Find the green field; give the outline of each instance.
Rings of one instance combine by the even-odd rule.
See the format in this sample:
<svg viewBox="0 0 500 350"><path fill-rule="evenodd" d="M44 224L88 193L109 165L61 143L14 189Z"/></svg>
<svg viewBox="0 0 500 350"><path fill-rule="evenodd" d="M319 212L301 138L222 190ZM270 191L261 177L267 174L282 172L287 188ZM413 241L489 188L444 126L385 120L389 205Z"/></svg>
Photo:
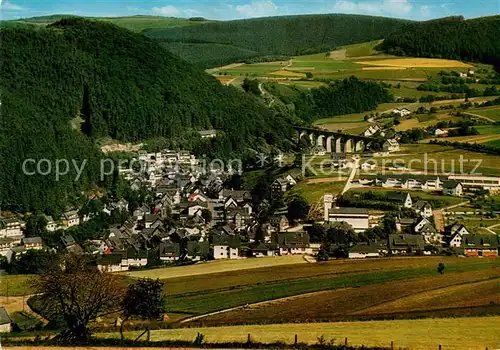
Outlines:
<svg viewBox="0 0 500 350"><path fill-rule="evenodd" d="M388 166L393 163L402 164L414 170L424 171L429 175L456 172L461 173L460 159L462 159L463 169L464 173L472 172L475 168L474 174L479 175L487 175L496 176L500 175L500 157L492 155L485 154L456 149L446 146L426 144L417 144L415 145L401 145L401 151L385 157L377 158L379 164Z"/></svg>
<svg viewBox="0 0 500 350"><path fill-rule="evenodd" d="M370 56L377 53L379 53L375 51L375 47L381 43L381 40L378 40L374 41L351 45L349 45L344 48L346 53L347 58L353 58L366 56Z"/></svg>
<svg viewBox="0 0 500 350"><path fill-rule="evenodd" d="M304 181L298 184L291 190L285 195L288 197L292 197L295 195L299 195L303 197L307 200L309 204L317 203L321 199L325 193L327 193L335 195L340 193L345 186L346 178L338 181L330 181L326 182L312 183Z"/></svg>
<svg viewBox="0 0 500 350"><path fill-rule="evenodd" d="M500 125L495 126L493 125L486 125L484 126L475 126L475 129L477 129L481 135L500 135Z"/></svg>
<svg viewBox="0 0 500 350"><path fill-rule="evenodd" d="M223 74L226 74L232 76L252 76L250 77L268 76L272 72L280 71L285 65L284 63L261 63L257 64L246 64L236 67L228 69L223 70L219 71Z"/></svg>
<svg viewBox="0 0 500 350"><path fill-rule="evenodd" d="M349 114L347 115L333 116L329 118L324 118L317 120L314 124L319 127L325 129L332 131L340 131L352 134L360 134L372 124L364 120L364 117L373 113L384 113L392 111L393 108L406 106L410 105L407 103L382 103L373 111L368 111L360 113Z"/></svg>
<svg viewBox="0 0 500 350"><path fill-rule="evenodd" d="M500 122L500 107L496 106L492 107L489 107L477 109L471 109L466 111L466 113L476 114L482 116L492 119L498 122Z"/></svg>
<svg viewBox="0 0 500 350"><path fill-rule="evenodd" d="M496 140L492 141L486 142L486 145L493 147L495 147L500 148L500 140Z"/></svg>
<svg viewBox="0 0 500 350"><path fill-rule="evenodd" d="M437 209L457 204L464 201L462 198L441 195L434 193L422 191L409 190L403 189L394 189L394 190L375 188L354 188L348 191L351 193L362 193L370 191L381 195L386 196L394 192L400 192L402 191L409 192L412 198L413 202L415 202L418 200L424 200L428 201L433 205L433 209Z"/></svg>
<svg viewBox="0 0 500 350"><path fill-rule="evenodd" d="M413 266L409 265L405 268L392 268L388 266L382 270L374 272L374 267L371 267L372 272L362 272L362 266L358 265L358 272L335 275L335 269L331 270L330 275L318 275L307 278L298 277L293 274L287 275L290 280L263 283L251 285L237 286L224 289L214 289L217 284L208 283L207 287L212 289L203 292L189 293L172 296L169 300L168 312L190 314L203 314L238 306L266 301L273 299L289 297L301 294L342 288L357 287L394 281L435 275L436 261L443 258L433 259L422 261L422 265L417 264ZM464 260L456 259L447 263L447 272L457 272L478 271L484 269L490 269L500 264L500 260Z"/></svg>

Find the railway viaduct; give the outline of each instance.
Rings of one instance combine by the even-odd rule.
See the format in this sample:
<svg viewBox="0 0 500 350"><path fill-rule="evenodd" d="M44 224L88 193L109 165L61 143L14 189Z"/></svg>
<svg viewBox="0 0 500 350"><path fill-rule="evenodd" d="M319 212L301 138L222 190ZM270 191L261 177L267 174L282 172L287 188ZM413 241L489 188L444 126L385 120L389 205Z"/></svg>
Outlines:
<svg viewBox="0 0 500 350"><path fill-rule="evenodd" d="M303 127L296 127L299 142L303 139L307 140L312 146L320 146L324 147L327 153L352 153L361 152L370 147L370 145L375 139L371 137L367 137L360 135L354 135L337 132L333 132L326 130Z"/></svg>

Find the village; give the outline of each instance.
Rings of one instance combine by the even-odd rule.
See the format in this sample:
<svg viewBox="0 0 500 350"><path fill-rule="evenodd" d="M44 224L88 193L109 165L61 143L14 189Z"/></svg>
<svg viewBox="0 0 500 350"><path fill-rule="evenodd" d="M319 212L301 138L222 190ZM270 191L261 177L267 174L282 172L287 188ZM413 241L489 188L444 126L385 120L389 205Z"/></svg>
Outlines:
<svg viewBox="0 0 500 350"><path fill-rule="evenodd" d="M134 159L142 164L138 172L129 167L120 169L120 176L127 181L133 191L145 189L154 197L131 208L124 198L106 203L100 213L73 207L56 220L50 216L43 215L44 231L60 234L58 244L50 246L53 251L92 255L99 269L113 272L204 260L239 259L301 254L311 259L320 256L355 258L372 258L386 256L449 254L486 257L498 257L498 235L475 232L458 221L444 225L443 210L435 210L430 202L419 198L419 193L427 192L457 198L476 195L478 191L495 193L500 187L500 178L460 175L415 175L404 173L378 174L372 157L360 163L359 155L331 152L332 167L349 170L358 175L348 178L346 189L381 189L398 190L376 200L385 202L387 206L399 209L398 213L376 210L377 202L367 205L339 205L338 197L324 193L322 218L290 218L290 208L285 206L271 206L270 201L282 197L301 180L301 175L286 173L274 179L269 185L270 197L257 202L250 190L234 189L231 179L235 172L231 169L203 169L200 160L188 152L165 151L150 153L139 151ZM31 250L47 248L42 236L25 235L26 223L16 216L0 219L0 253L9 263ZM92 220L98 215L116 216L117 212L123 218L122 223L109 225L100 239L81 240L71 236L71 229ZM339 230L347 236L363 235L364 239L330 240L327 245L312 232L320 224L327 230ZM398 140L392 139L384 142L384 152L393 152L399 150ZM369 202L355 194L348 203ZM364 135L382 132L371 128ZM213 137L207 131L201 137ZM312 148L315 155L318 145ZM382 233L374 236L373 231Z"/></svg>

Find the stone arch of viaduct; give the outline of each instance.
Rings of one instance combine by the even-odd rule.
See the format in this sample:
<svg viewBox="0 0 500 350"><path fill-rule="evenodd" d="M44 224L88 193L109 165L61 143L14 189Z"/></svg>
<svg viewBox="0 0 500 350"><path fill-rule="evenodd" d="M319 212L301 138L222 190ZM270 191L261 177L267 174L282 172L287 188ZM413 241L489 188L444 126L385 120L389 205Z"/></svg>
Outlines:
<svg viewBox="0 0 500 350"><path fill-rule="evenodd" d="M324 147L327 153L355 153L364 151L370 144L373 140L373 138L366 137L359 135L353 135L342 133L310 128L296 128L298 133L298 138L299 142L303 139L307 140L311 146L320 146Z"/></svg>

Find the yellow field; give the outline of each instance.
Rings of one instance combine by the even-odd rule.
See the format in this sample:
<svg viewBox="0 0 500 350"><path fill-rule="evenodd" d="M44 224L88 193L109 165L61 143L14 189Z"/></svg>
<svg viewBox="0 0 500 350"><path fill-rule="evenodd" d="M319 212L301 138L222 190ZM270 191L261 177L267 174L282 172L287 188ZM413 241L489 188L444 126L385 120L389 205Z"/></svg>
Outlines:
<svg viewBox="0 0 500 350"><path fill-rule="evenodd" d="M128 276L138 278L142 277L149 278L156 278L165 279L190 276L207 274L259 268L303 263L307 263L301 255L292 255L291 256L269 257L251 259L231 260L223 260L201 263L193 265L176 267L153 269L154 270L134 271L123 273Z"/></svg>
<svg viewBox="0 0 500 350"><path fill-rule="evenodd" d="M400 67L394 66L395 67L388 66L386 67L364 67L360 69L367 71L378 70L405 70L408 68L404 67Z"/></svg>
<svg viewBox="0 0 500 350"><path fill-rule="evenodd" d="M27 305L25 303L29 296L23 297L15 297L9 296L11 297L0 296L0 305L4 307L6 307L5 308L9 314L11 314L18 311L23 311L23 305Z"/></svg>
<svg viewBox="0 0 500 350"><path fill-rule="evenodd" d="M459 61L453 60L440 59L422 58L401 58L397 59L388 59L373 61L361 61L355 63L374 66L400 67L413 68L439 68L460 67L464 68L473 67L470 65Z"/></svg>
<svg viewBox="0 0 500 350"><path fill-rule="evenodd" d="M292 344L297 333L299 342L316 343L318 337L323 336L328 340L335 338L335 344L342 344L347 336L349 345L384 346L388 348L393 340L395 348L403 347L409 349L437 349L438 345L442 345L443 349L495 349L500 346L500 335L497 328L500 323L500 316L489 317L407 320L324 323L261 325L200 328L189 328L151 331L151 341L170 340L178 340L191 341L195 339L198 332L204 334L206 342L227 342L236 341L245 342L249 333L254 341L269 343L280 341ZM106 333L97 335L103 338L119 338L119 333ZM141 332L127 332L127 338L132 338Z"/></svg>
<svg viewBox="0 0 500 350"><path fill-rule="evenodd" d="M468 136L448 137L444 138L426 139L425 142L429 142L432 140L442 141L457 142L477 143L481 144L493 141L500 140L500 135L472 135Z"/></svg>
<svg viewBox="0 0 500 350"><path fill-rule="evenodd" d="M275 75L280 76L291 77L304 78L307 76L304 74L286 70L279 70L281 71L277 71L269 73L271 75Z"/></svg>

